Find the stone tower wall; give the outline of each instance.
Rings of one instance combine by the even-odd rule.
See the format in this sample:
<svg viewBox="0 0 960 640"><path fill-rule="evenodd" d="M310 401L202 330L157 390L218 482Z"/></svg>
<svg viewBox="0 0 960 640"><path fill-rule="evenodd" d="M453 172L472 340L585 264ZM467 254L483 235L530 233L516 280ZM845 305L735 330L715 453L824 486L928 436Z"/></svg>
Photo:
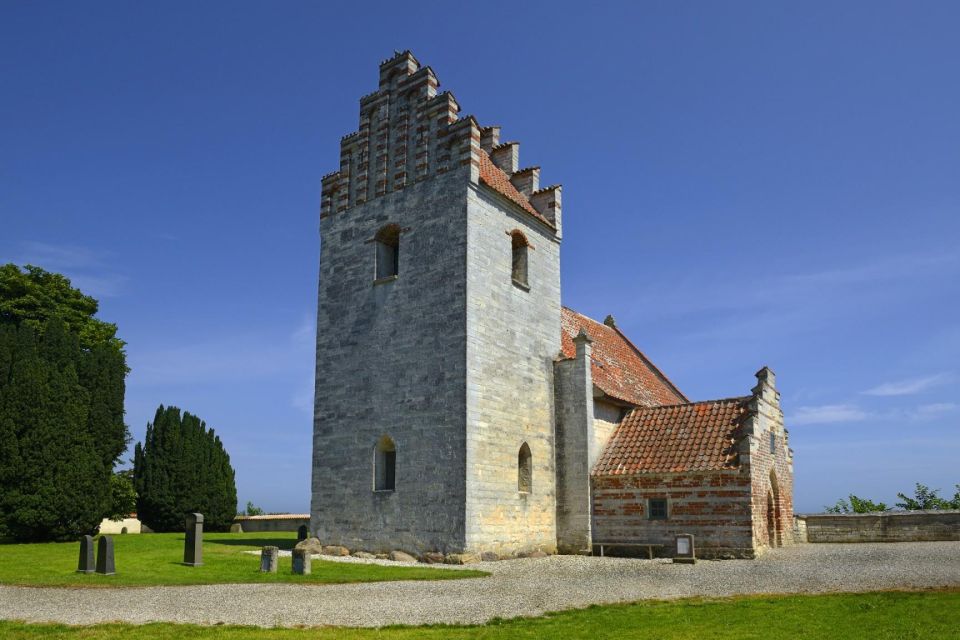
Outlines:
<svg viewBox="0 0 960 640"><path fill-rule="evenodd" d="M554 230L482 185L470 189L468 209L467 296L467 548L474 551L490 551L503 555L535 550L553 551L556 547L553 362L560 350L560 294L559 241ZM517 229L528 238L528 290L515 284L511 277L511 235ZM525 441L531 450L533 467L532 491L528 494L518 492L518 452Z"/></svg>
<svg viewBox="0 0 960 640"><path fill-rule="evenodd" d="M324 543L369 550L462 551L465 542L467 189L477 178L479 131L473 118L457 119L458 106L451 93L437 93L438 82L430 67L422 67L408 51L381 63L378 90L360 99L359 130L341 139L340 168L322 179L320 284L319 290L311 529ZM389 223L400 226L398 278L375 282L375 233ZM374 454L377 441L386 434L396 445L396 491L374 491Z"/></svg>

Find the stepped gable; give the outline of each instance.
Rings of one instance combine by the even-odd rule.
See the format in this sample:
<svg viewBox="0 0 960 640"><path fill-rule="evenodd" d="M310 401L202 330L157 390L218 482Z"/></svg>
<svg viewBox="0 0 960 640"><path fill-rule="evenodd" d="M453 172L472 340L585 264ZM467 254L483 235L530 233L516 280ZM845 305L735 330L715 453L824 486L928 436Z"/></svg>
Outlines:
<svg viewBox="0 0 960 640"><path fill-rule="evenodd" d="M572 358L577 354L573 339L583 328L592 341L592 374L593 384L609 396L617 400L640 406L670 405L689 401L685 396L616 326L601 323L563 306L561 318L561 339L563 357Z"/></svg>
<svg viewBox="0 0 960 640"><path fill-rule="evenodd" d="M740 437L740 425L749 414L748 404L753 396L656 407L637 407L629 412L615 431L591 473L595 476L630 475L648 473L676 473L736 469L740 465L736 445Z"/></svg>
<svg viewBox="0 0 960 640"><path fill-rule="evenodd" d="M360 99L359 129L341 138L340 168L322 178L321 218L343 212L389 193L401 190L430 177L463 167L469 167L471 182L488 187L559 234L561 205L561 186L539 187L539 168L518 169L519 143L499 143L500 127L480 127L473 116L459 117L460 106L451 92L438 93L439 81L430 66L422 67L410 51L403 51L380 63L378 89Z"/></svg>

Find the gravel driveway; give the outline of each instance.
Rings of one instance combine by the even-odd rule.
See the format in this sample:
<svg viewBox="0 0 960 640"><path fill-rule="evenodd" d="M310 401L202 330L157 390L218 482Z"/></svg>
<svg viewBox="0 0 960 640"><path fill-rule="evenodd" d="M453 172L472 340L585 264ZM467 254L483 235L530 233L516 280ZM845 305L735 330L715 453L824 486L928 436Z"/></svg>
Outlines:
<svg viewBox="0 0 960 640"><path fill-rule="evenodd" d="M113 621L135 622L162 621L205 624L222 623L268 626L321 625L360 626L438 623L482 623L494 617L536 616L546 612L595 604L693 596L720 596L757 593L804 593L960 586L960 542L870 544L809 544L775 550L758 560L699 561L696 565L674 565L670 561L566 556L514 560L471 565L493 573L487 578L432 582L420 581L310 586L282 584L217 585L103 589L0 587L0 619L84 624Z"/></svg>

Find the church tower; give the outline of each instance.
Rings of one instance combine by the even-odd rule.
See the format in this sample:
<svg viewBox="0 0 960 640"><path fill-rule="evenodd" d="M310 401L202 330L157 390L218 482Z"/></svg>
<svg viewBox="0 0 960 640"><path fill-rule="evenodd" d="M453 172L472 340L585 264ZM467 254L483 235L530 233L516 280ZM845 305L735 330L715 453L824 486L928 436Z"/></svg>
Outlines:
<svg viewBox="0 0 960 640"><path fill-rule="evenodd" d="M422 67L410 52L402 52L380 64L378 90L361 98L359 130L342 138L339 170L323 177L320 223L321 247L318 306L311 530L325 544L340 544L352 550L459 553L491 551L503 555L556 548L556 485L554 419L554 362L561 350L560 268L561 214L560 186L539 187L539 167L520 168L518 142L500 142L500 127L480 127L472 116L459 117L459 105L449 92L437 93L439 82L430 67Z"/></svg>

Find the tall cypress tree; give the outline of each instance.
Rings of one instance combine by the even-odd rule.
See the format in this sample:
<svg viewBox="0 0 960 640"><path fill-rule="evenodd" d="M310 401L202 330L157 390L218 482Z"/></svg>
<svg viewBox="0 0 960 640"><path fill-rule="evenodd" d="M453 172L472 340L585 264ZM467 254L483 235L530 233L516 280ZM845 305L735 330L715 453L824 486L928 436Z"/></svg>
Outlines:
<svg viewBox="0 0 960 640"><path fill-rule="evenodd" d="M138 494L137 509L139 518L152 529L159 531L178 531L183 529L185 514L192 512L204 513L206 527L212 530L225 530L229 527L236 513L237 500L234 471L219 437L196 416L172 406L168 407L160 405L152 423L148 423L143 443L137 443L134 454L134 484Z"/></svg>

